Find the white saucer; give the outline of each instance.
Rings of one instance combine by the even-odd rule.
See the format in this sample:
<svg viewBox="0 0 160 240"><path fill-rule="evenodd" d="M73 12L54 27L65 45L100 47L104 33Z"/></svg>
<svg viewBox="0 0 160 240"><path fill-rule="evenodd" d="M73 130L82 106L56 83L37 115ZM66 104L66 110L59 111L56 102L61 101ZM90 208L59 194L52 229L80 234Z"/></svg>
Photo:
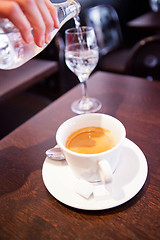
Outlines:
<svg viewBox="0 0 160 240"><path fill-rule="evenodd" d="M136 195L140 190L143 186L147 178L148 168L146 159L143 153L137 145L128 139L125 139L122 153L120 163L117 169L114 174L112 183L106 185L106 187L110 193L105 199L94 199L93 195L88 199L86 199L75 192L75 185L77 180L72 173L65 160L57 162L48 158L45 159L42 170L42 175L44 183L51 195L61 202L69 206L80 209L87 210L100 210L112 208L120 205L126 202Z"/></svg>

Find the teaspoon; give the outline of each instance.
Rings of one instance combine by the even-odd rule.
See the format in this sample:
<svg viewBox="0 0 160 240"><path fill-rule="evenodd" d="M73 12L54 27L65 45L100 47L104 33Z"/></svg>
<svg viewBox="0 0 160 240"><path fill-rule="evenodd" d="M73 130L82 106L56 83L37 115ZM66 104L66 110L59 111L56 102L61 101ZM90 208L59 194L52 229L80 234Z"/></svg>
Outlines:
<svg viewBox="0 0 160 240"><path fill-rule="evenodd" d="M47 150L46 153L47 157L51 158L49 159L58 160L64 160L65 158L59 147L56 145L55 147Z"/></svg>

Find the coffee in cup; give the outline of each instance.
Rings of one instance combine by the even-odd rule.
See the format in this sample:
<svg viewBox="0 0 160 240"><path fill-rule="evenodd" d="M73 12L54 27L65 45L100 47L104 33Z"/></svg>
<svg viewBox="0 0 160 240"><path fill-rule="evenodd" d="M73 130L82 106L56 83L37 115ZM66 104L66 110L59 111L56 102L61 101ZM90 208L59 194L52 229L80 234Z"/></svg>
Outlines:
<svg viewBox="0 0 160 240"><path fill-rule="evenodd" d="M68 138L66 142L66 148L74 152L85 154L92 154L104 152L112 148L116 145L116 141L113 135L110 130L99 127L96 127L92 126L90 127L86 127L78 130L72 133Z"/></svg>
<svg viewBox="0 0 160 240"><path fill-rule="evenodd" d="M80 179L83 179L89 182L93 182L102 181L105 183L112 181L112 176L114 172L118 166L122 147L123 142L125 138L126 134L125 128L121 122L117 119L111 116L105 114L97 113L88 113L90 114L79 115L69 119L62 124L58 129L56 135L57 144L58 144L65 157L68 164L75 176ZM94 134L93 140L91 137L91 142L87 141L84 141L83 142L84 138L83 134L89 136L88 132L93 130ZM89 146L84 146L84 142L87 144L94 145L90 148ZM74 149L70 148L71 145L73 145ZM82 146L81 146L80 142L82 138ZM75 151L75 146L79 149ZM102 140L102 144L98 142Z"/></svg>

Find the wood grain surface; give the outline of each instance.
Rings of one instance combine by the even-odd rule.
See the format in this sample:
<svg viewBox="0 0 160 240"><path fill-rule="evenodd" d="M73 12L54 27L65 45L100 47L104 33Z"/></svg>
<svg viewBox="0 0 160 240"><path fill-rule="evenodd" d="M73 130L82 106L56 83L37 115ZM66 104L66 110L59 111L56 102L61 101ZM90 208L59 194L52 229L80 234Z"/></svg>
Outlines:
<svg viewBox="0 0 160 240"><path fill-rule="evenodd" d="M78 210L67 206L61 203L52 197L45 187L42 178L42 167L45 157L45 151L56 144L55 136L58 126L67 119L75 115L71 112L70 108L71 102L81 96L81 91L80 84L54 102L34 117L22 125L10 134L0 141L0 240L38 240L42 239L51 240L57 240L61 239L66 240L122 240L126 239L151 240L158 240L160 236L160 202L159 198L160 182L160 82L149 82L144 79L102 72L98 72L91 76L88 82L88 89L89 95L97 98L104 104L100 112L114 116L124 123L126 129L128 138L137 144L142 150L146 156L149 168L148 176L145 184L139 193L129 201L118 207L107 210L99 211L90 211Z"/></svg>

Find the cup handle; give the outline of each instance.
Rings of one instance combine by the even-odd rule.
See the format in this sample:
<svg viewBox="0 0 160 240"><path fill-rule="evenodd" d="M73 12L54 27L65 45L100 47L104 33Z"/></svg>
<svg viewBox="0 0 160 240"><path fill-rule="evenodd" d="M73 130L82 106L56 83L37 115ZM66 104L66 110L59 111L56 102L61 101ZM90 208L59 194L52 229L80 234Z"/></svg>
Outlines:
<svg viewBox="0 0 160 240"><path fill-rule="evenodd" d="M112 171L110 166L108 162L104 159L105 160L102 160L98 161L98 168L99 174L101 179L104 184L108 183L112 181Z"/></svg>

